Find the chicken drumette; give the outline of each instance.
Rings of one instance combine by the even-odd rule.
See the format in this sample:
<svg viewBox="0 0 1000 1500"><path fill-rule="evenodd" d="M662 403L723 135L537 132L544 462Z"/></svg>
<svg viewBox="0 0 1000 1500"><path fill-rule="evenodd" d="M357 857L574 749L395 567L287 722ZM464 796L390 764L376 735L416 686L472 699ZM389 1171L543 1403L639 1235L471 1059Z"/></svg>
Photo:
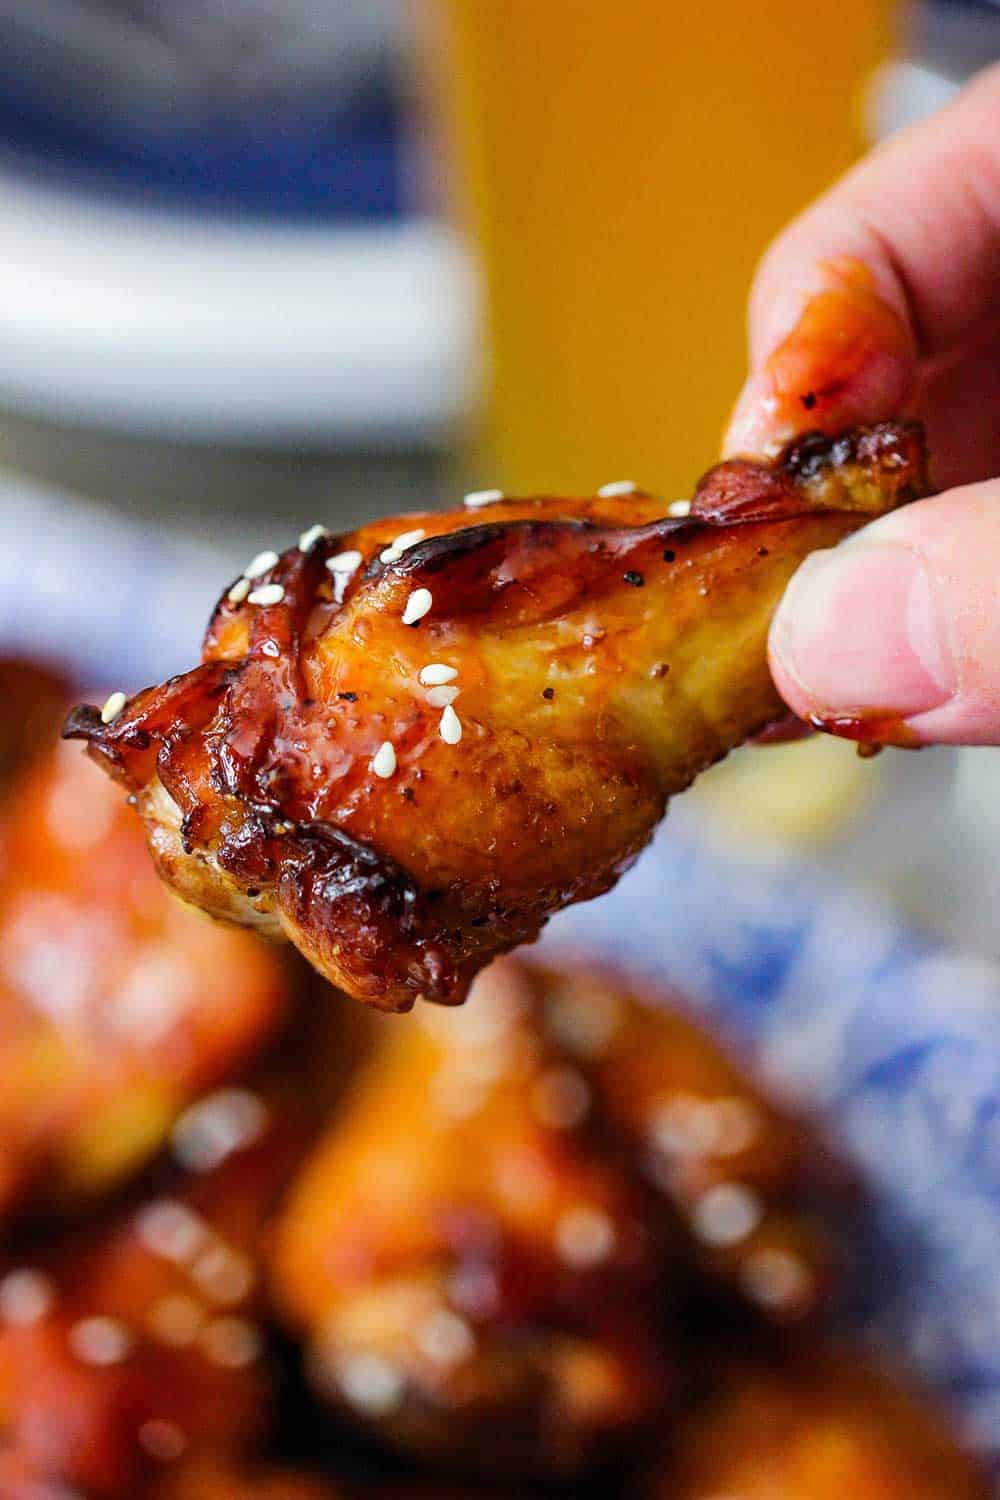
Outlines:
<svg viewBox="0 0 1000 1500"><path fill-rule="evenodd" d="M229 1089L203 1100L186 1138L191 1169L162 1170L154 1192L147 1189L97 1224L54 1240L49 1231L38 1244L25 1243L0 1268L0 1451L0 1483L9 1475L33 1477L43 1495L43 1484L75 1486L95 1500L132 1500L183 1462L237 1462L250 1454L272 1423L272 1373L265 1357L260 1246L269 1214L307 1140L307 1127L288 1084L269 1084L261 1092ZM17 1493L12 1476L0 1494Z"/></svg>
<svg viewBox="0 0 1000 1500"><path fill-rule="evenodd" d="M551 912L609 888L647 841L668 800L706 767L782 713L765 659L768 625L783 588L802 558L926 490L921 435L914 427L886 425L830 439L816 433L797 440L771 466L734 460L708 471L684 515L641 493L580 499L498 500L488 506L379 522L335 539L314 530L281 557L264 553L223 596L208 632L200 668L131 699L74 713L68 727L135 794L160 871L184 896L210 911L291 938L333 983L385 1009L407 1009L418 996L455 1003L490 957L535 937Z"/></svg>
<svg viewBox="0 0 1000 1500"><path fill-rule="evenodd" d="M530 1475L573 1470L635 1438L690 1375L689 1333L696 1301L723 1306L725 1320L760 1328L804 1326L823 1297L828 1267L824 1238L807 1204L816 1150L799 1122L775 1109L698 1026L583 968L552 974L503 959L481 976L464 1012L422 1010L416 1017L384 1023L386 1038L297 1185L276 1236L276 1291L293 1324L306 1339L309 1366L321 1393L400 1445L465 1468Z"/></svg>
<svg viewBox="0 0 1000 1500"><path fill-rule="evenodd" d="M246 934L223 929L179 904L154 876L137 824L116 791L69 747L55 743L13 781L0 812L0 1225L12 1211L39 1204L64 1210L109 1189L150 1158L195 1096L227 1080L271 1039L291 1007L293 981L289 966Z"/></svg>

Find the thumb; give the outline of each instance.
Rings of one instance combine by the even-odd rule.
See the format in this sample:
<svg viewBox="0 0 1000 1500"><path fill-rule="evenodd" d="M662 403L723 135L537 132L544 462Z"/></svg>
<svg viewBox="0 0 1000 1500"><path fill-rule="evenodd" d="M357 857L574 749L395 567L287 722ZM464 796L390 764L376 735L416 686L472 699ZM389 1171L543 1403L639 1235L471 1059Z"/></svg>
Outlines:
<svg viewBox="0 0 1000 1500"><path fill-rule="evenodd" d="M902 509L873 523L836 550L815 553L801 566L787 590L773 622L770 641L771 670L781 694L797 714L855 739L904 743L1000 745L1000 479L954 490Z"/></svg>

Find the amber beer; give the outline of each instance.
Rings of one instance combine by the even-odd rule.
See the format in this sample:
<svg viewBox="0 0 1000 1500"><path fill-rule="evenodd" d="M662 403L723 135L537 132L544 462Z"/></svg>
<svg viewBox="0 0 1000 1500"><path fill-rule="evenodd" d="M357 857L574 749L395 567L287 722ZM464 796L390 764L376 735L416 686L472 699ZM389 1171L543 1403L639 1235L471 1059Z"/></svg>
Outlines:
<svg viewBox="0 0 1000 1500"><path fill-rule="evenodd" d="M439 0L440 45L462 202L482 251L487 277L491 365L483 442L473 477L514 490L590 491L605 481L628 477L670 497L688 494L693 478L716 457L721 426L743 376L746 295L755 261L777 228L846 166L861 148L861 91L887 47L887 7L875 0L804 4L799 0L723 0L670 4L660 0Z"/></svg>

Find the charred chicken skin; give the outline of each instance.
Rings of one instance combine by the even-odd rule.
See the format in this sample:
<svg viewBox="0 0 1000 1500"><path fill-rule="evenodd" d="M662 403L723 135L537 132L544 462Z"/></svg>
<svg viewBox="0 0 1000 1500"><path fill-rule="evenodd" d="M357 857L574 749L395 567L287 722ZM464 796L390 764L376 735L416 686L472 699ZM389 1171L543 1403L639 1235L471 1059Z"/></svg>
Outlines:
<svg viewBox="0 0 1000 1500"><path fill-rule="evenodd" d="M292 979L277 954L244 933L225 929L180 905L156 878L133 815L115 790L84 760L56 740L15 782L0 805L0 1220L31 1205L65 1210L115 1185L152 1156L193 1098L227 1079L274 1036L289 1007Z"/></svg>
<svg viewBox="0 0 1000 1500"><path fill-rule="evenodd" d="M751 1326L803 1324L823 1297L829 1267L824 1242L805 1205L810 1152L799 1123L775 1109L698 1027L583 969L556 976L506 959L483 972L463 1012L422 1009L414 1018L385 1024L385 1040L296 1186L276 1231L276 1299L307 1344L309 1368L322 1395L401 1446L463 1468L490 1454L491 1472L570 1472L611 1451L667 1407L679 1365L687 1363L677 1330L699 1285L710 1302L735 1293Z"/></svg>
<svg viewBox="0 0 1000 1500"><path fill-rule="evenodd" d="M646 1500L815 1500L985 1500L993 1493L979 1465L959 1449L942 1418L888 1376L865 1367L857 1354L814 1352L808 1361L770 1368L748 1367L732 1374L727 1388L680 1427L661 1475L642 1493Z"/></svg>
<svg viewBox="0 0 1000 1500"><path fill-rule="evenodd" d="M671 795L783 711L765 662L768 625L786 582L804 557L927 490L922 438L916 427L888 424L831 438L815 433L794 441L771 465L732 460L708 471L684 515L641 493L578 499L501 499L487 506L381 521L335 539L315 529L284 555L262 554L220 600L207 634L201 667L126 701L76 711L66 728L135 795L160 873L187 899L215 914L289 937L334 984L384 1009L407 1010L418 997L455 1004L490 958L536 936L550 913L609 888L647 842Z"/></svg>

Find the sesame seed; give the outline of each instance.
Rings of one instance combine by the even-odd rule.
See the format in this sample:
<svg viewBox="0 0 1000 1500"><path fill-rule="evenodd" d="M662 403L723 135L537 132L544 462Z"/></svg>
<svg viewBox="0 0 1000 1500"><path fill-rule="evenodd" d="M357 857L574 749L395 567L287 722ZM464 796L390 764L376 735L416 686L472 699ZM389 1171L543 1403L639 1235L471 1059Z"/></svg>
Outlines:
<svg viewBox="0 0 1000 1500"><path fill-rule="evenodd" d="M238 604L244 601L247 597L251 590L251 583L249 579L245 577L240 577L227 592L227 600L233 604Z"/></svg>
<svg viewBox="0 0 1000 1500"><path fill-rule="evenodd" d="M102 1316L84 1318L73 1325L67 1335L70 1349L82 1363L102 1367L110 1366L121 1363L128 1355L132 1346L132 1339L125 1325L115 1318Z"/></svg>
<svg viewBox="0 0 1000 1500"><path fill-rule="evenodd" d="M438 686L428 690L426 694L426 700L429 706L437 708L445 708L452 704L459 695L460 689L455 686Z"/></svg>
<svg viewBox="0 0 1000 1500"><path fill-rule="evenodd" d="M582 1206L565 1213L557 1223L555 1239L557 1252L565 1263L577 1269L593 1268L606 1260L613 1250L616 1238L614 1227L605 1213L592 1207Z"/></svg>
<svg viewBox="0 0 1000 1500"><path fill-rule="evenodd" d="M373 757L371 763L371 768L375 775L383 779L390 779L394 774L397 767L397 759L394 745L389 741L384 741Z"/></svg>
<svg viewBox="0 0 1000 1500"><path fill-rule="evenodd" d="M461 1121L471 1119L482 1111L486 1098L488 1087L483 1081L470 1078L462 1069L444 1068L438 1072L431 1084L431 1103L435 1113L450 1121Z"/></svg>
<svg viewBox="0 0 1000 1500"><path fill-rule="evenodd" d="M177 1264L182 1264L192 1260L200 1251L205 1243L207 1231L204 1221L185 1204L177 1200L163 1198L150 1204L141 1210L136 1219L136 1230L140 1240L150 1253Z"/></svg>
<svg viewBox="0 0 1000 1500"><path fill-rule="evenodd" d="M672 502L667 508L667 515L672 518L683 518L690 515L692 502L688 499L683 499Z"/></svg>
<svg viewBox="0 0 1000 1500"><path fill-rule="evenodd" d="M161 1342L171 1347L182 1348L193 1345L205 1321L205 1311L193 1297L179 1294L158 1299L150 1309L148 1316L148 1326L152 1334Z"/></svg>
<svg viewBox="0 0 1000 1500"><path fill-rule="evenodd" d="M265 550L256 555L244 570L244 577L254 580L266 573L279 561L278 554L272 550Z"/></svg>
<svg viewBox="0 0 1000 1500"><path fill-rule="evenodd" d="M352 1407L374 1417L386 1415L398 1408L403 1398L405 1387L404 1377L396 1367L378 1355L365 1353L353 1356L340 1362L337 1371L337 1379L344 1396Z"/></svg>
<svg viewBox="0 0 1000 1500"><path fill-rule="evenodd" d="M720 1157L732 1157L741 1154L751 1146L759 1135L761 1123L759 1110L752 1101L736 1097L718 1099L714 1103L716 1122L716 1139L713 1153Z"/></svg>
<svg viewBox="0 0 1000 1500"><path fill-rule="evenodd" d="M597 495L602 498L609 498L629 495L635 493L638 487L633 480L621 480L604 484L597 490Z"/></svg>
<svg viewBox="0 0 1000 1500"><path fill-rule="evenodd" d="M174 1422L164 1419L150 1419L140 1425L137 1436L139 1444L150 1457L161 1462L173 1462L183 1454L187 1446L187 1440L181 1428Z"/></svg>
<svg viewBox="0 0 1000 1500"><path fill-rule="evenodd" d="M447 1288L450 1299L472 1317L482 1321L496 1316L500 1300L500 1288L496 1271L487 1265L467 1263L458 1265L448 1278Z"/></svg>
<svg viewBox="0 0 1000 1500"><path fill-rule="evenodd" d="M583 1077L571 1067L560 1066L547 1069L536 1081L531 1092L531 1106L538 1121L548 1129L563 1130L577 1126L586 1116L590 1103L590 1091Z"/></svg>
<svg viewBox="0 0 1000 1500"><path fill-rule="evenodd" d="M271 606L281 603L285 597L285 591L282 585L274 583L262 586L252 591L248 596L248 602L253 605L264 606Z"/></svg>
<svg viewBox="0 0 1000 1500"><path fill-rule="evenodd" d="M329 534L326 528L320 524L315 524L300 535L298 544L300 552L307 553L311 551L320 540Z"/></svg>
<svg viewBox="0 0 1000 1500"><path fill-rule="evenodd" d="M466 494L463 502L466 508L473 509L491 505L504 499L504 492L499 489L486 489Z"/></svg>
<svg viewBox="0 0 1000 1500"><path fill-rule="evenodd" d="M690 1158L699 1158L711 1155L716 1144L718 1128L717 1118L712 1102L689 1094L675 1094L655 1104L649 1123L649 1133L654 1146L666 1155Z"/></svg>
<svg viewBox="0 0 1000 1500"><path fill-rule="evenodd" d="M210 1247L195 1263L192 1270L192 1277L205 1295L220 1305L233 1306L245 1300L253 1289L256 1277L254 1268L248 1257L222 1244Z"/></svg>
<svg viewBox="0 0 1000 1500"><path fill-rule="evenodd" d="M417 1346L433 1363L443 1366L452 1366L469 1359L475 1351L475 1338L467 1322L461 1317L446 1308L440 1308L430 1315L418 1331L416 1337Z"/></svg>
<svg viewBox="0 0 1000 1500"><path fill-rule="evenodd" d="M694 1207L691 1220L694 1232L705 1244L718 1249L730 1248L745 1240L760 1224L763 1214L762 1206L757 1196L746 1187L737 1183L721 1183L705 1192Z"/></svg>
<svg viewBox="0 0 1000 1500"><path fill-rule="evenodd" d="M413 625L423 618L431 609L433 602L433 597L429 589L419 588L410 593L405 606L402 617L402 623L406 625Z"/></svg>
<svg viewBox="0 0 1000 1500"><path fill-rule="evenodd" d="M0 1321L13 1326L30 1326L44 1319L51 1310L55 1302L56 1290L51 1278L39 1271L25 1268L9 1272L0 1283Z"/></svg>
<svg viewBox="0 0 1000 1500"><path fill-rule="evenodd" d="M599 1058L608 1050L622 1023L621 1006L615 996L602 990L585 989L581 995L575 985L568 994L552 996L547 1002L545 1018L549 1033L562 1045L577 1055L589 1059Z"/></svg>
<svg viewBox="0 0 1000 1500"><path fill-rule="evenodd" d="M760 1305L772 1309L781 1309L797 1304L801 1306L810 1300L813 1287L813 1281L802 1261L789 1252L778 1248L762 1248L749 1255L741 1269L741 1279L748 1296Z"/></svg>
<svg viewBox="0 0 1000 1500"><path fill-rule="evenodd" d="M457 677L458 671L455 667L441 663L430 663L421 668L417 678L422 686L431 687L450 683Z"/></svg>
<svg viewBox="0 0 1000 1500"><path fill-rule="evenodd" d="M209 1361L224 1368L243 1368L255 1362L261 1354L261 1339L256 1327L244 1319L233 1317L222 1317L212 1321L203 1330L200 1339L202 1352Z"/></svg>
<svg viewBox="0 0 1000 1500"><path fill-rule="evenodd" d="M109 696L103 706L100 715L103 724L110 724L118 717L126 705L127 699L125 694L119 690Z"/></svg>
<svg viewBox="0 0 1000 1500"><path fill-rule="evenodd" d="M326 560L325 566L332 573L351 574L360 566L364 558L360 551L351 549L340 553Z"/></svg>
<svg viewBox="0 0 1000 1500"><path fill-rule="evenodd" d="M419 528L401 534L387 547L380 554L380 559L383 563L390 564L396 562L403 554L407 550L416 544L426 536L425 529Z"/></svg>
<svg viewBox="0 0 1000 1500"><path fill-rule="evenodd" d="M260 1139L268 1125L268 1113L266 1107L257 1095L247 1089L227 1088L218 1090L198 1101L180 1115L171 1133L171 1146L176 1159L188 1170L200 1173L214 1171L233 1153L247 1148Z"/></svg>
<svg viewBox="0 0 1000 1500"><path fill-rule="evenodd" d="M439 732L442 739L446 744L457 745L462 737L462 725L453 707L449 703L444 709L439 726Z"/></svg>
<svg viewBox="0 0 1000 1500"><path fill-rule="evenodd" d="M401 554L415 545L425 537L426 533L423 528L417 528L399 535L392 543L392 547L397 553Z"/></svg>

